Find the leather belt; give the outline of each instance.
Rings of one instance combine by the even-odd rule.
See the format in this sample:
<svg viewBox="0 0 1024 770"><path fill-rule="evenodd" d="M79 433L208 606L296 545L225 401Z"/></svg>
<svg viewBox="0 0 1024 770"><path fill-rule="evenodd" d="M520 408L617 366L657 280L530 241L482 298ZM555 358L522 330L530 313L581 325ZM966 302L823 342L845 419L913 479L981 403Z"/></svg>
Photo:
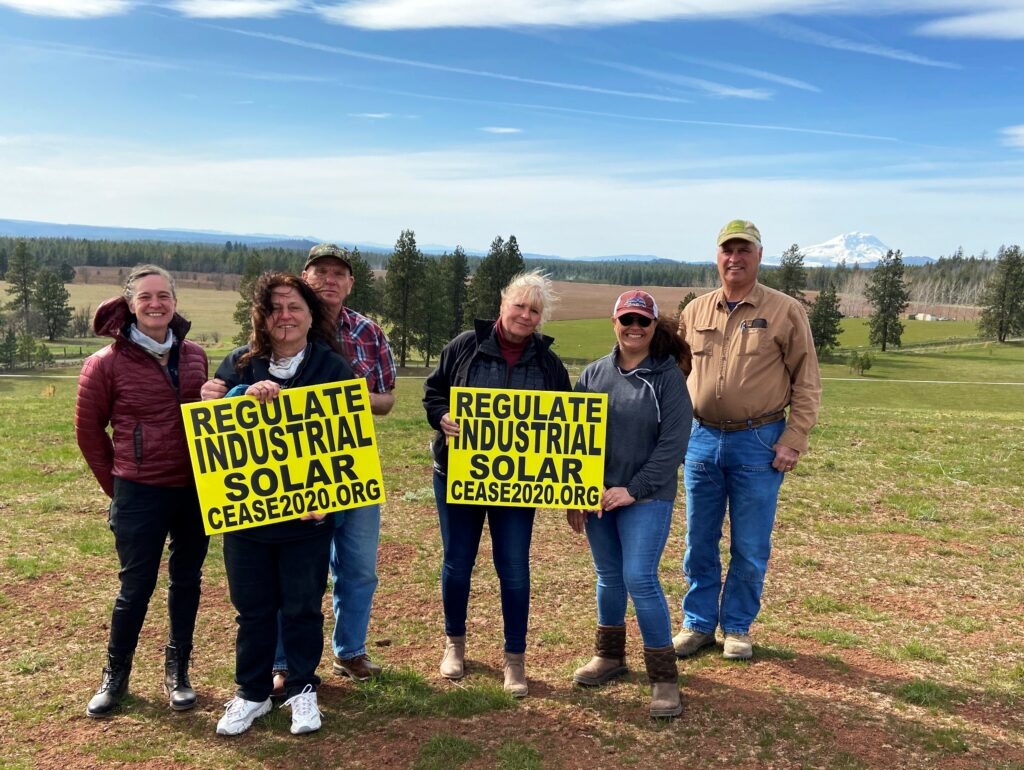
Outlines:
<svg viewBox="0 0 1024 770"><path fill-rule="evenodd" d="M717 422L706 420L696 415L695 418L702 426L716 429L725 432L732 432L760 427L769 424L783 420L786 416L784 410L781 410L752 419L739 421L729 421Z"/></svg>

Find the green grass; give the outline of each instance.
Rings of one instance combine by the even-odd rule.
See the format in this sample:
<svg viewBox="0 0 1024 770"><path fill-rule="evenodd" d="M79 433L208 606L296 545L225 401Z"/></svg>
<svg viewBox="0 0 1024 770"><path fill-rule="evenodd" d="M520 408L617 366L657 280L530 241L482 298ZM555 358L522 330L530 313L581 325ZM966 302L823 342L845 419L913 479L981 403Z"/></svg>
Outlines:
<svg viewBox="0 0 1024 770"><path fill-rule="evenodd" d="M607 354L615 341L610 322L604 318L552 321L544 325L544 332L555 339L554 350L565 359L577 362L588 362ZM928 322L906 320L902 343L907 347L924 345L951 344L975 341L978 336L975 321ZM839 337L841 348L836 355L843 356L847 350L866 348L868 344L867 318L844 318L842 322L843 334ZM876 374L876 369L881 363L876 355L874 366L870 371L871 376ZM846 372L846 365L844 361L841 368Z"/></svg>
<svg viewBox="0 0 1024 770"><path fill-rule="evenodd" d="M422 747L413 766L413 770L447 770L460 767L480 754L481 750L475 743L458 737L447 735L431 737Z"/></svg>
<svg viewBox="0 0 1024 770"><path fill-rule="evenodd" d="M98 726L80 715L98 681L117 581L117 562L105 515L107 502L79 456L73 437L74 379L0 379L0 509L6 525L0 529L0 652L3 760L14 767L160 764L170 758L192 767L260 770L283 763L303 767L513 767L678 767L718 758L739 765L845 768L884 767L863 745L887 745L889 766L926 770L953 756L964 770L1011 766L1024 752L1024 656L1014 632L1024 598L1023 510L1024 400L1019 386L882 383L878 378L1004 382L1024 379L1024 345L980 346L885 354L866 378L853 378L840 365L829 365L843 380L825 380L821 418L808 453L782 487L762 614L753 628L754 660L736 667L715 651L679 663L685 718L664 724L649 720L641 638L632 608L627 618L629 676L591 692L571 687L571 671L591 653L596 616L593 569L585 538L569 536L562 511L538 511L533 540L531 613L527 668L532 694L518 705L501 691L502 620L488 534L484 534L470 598L469 675L460 684L443 681L436 672L444 636L439 585L440 546L418 379L400 379L395 414L376 421L387 492L369 653L387 666L384 678L364 685L340 679L321 666L324 728L303 741L288 735L288 711L276 710L237 741L217 740L212 734L223 703L233 692L234 613L228 600L219 541L213 543L206 563L193 680L200 692L201 709L171 715L159 685L166 628L166 568L162 571L142 636L126 714ZM680 495L661 568L674 627L679 625L686 508Z"/></svg>
<svg viewBox="0 0 1024 770"><path fill-rule="evenodd" d="M360 685L350 697L352 704L364 712L388 716L406 715L451 717L464 718L497 710L510 709L516 707L514 699L493 682L474 683L471 677L467 686L450 687L440 692L432 686L419 674L403 669L388 669L380 676Z"/></svg>

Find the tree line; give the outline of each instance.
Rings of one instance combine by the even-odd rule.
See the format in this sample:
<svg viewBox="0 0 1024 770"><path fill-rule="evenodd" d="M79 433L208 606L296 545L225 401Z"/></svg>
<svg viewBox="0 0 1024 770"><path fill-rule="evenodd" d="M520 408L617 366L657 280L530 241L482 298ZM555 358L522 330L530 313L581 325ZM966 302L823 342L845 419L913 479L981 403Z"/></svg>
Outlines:
<svg viewBox="0 0 1024 770"><path fill-rule="evenodd" d="M548 260L524 260L515 236L495 238L485 258L470 258L461 247L435 258L421 253L412 230L403 230L390 255L351 253L355 286L345 305L387 323L400 365L405 365L413 350L421 352L428 366L448 341L471 324L474 318L495 318L500 304L500 290L516 272L539 267L555 279L597 281L603 277L623 286L671 285L668 270L686 277L679 285L714 287L718 282L716 266L651 263L576 263ZM994 260L963 256L961 251L925 266L904 266L901 251L891 251L873 267L806 268L797 243L786 249L778 267L762 266L761 281L805 303L818 352L824 356L839 346L842 292L862 297L869 311L870 343L884 349L901 346L903 314L911 301L948 304L967 295L982 307L979 332L1000 342L1024 334L1024 257L1019 246L1001 247ZM306 252L287 247L260 249L228 242L221 246L148 242L92 242L81 239L0 239L0 267L11 297L0 320L0 365L47 363L49 350L35 339L41 335L52 341L64 335L87 336L90 332L90 308L71 309L65 283L76 277L72 259L90 259L86 264L134 266L146 261L182 271L234 267L241 275L241 296L235 309L239 345L248 337L250 289L258 276L266 270L300 271ZM386 275L377 279L372 266L385 267ZM815 302L807 302L806 291L818 289ZM680 309L697 294L690 292L679 305Z"/></svg>

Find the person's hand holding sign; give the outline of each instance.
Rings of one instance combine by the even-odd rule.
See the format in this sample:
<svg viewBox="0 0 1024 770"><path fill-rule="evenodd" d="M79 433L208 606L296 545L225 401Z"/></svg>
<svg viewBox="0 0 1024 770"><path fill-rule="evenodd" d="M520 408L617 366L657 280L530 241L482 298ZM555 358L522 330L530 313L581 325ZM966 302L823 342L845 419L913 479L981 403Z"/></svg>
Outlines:
<svg viewBox="0 0 1024 770"><path fill-rule="evenodd" d="M272 380L267 379L253 384L246 390L245 395L255 397L261 403L266 403L278 397L281 391L280 385Z"/></svg>
<svg viewBox="0 0 1024 770"><path fill-rule="evenodd" d="M460 430L459 425L450 418L450 413L446 412L442 417L440 421L441 429L446 438L446 442L459 434Z"/></svg>
<svg viewBox="0 0 1024 770"><path fill-rule="evenodd" d="M626 487L612 487L606 489L602 497L601 506L602 510L610 510L631 505L637 501L627 490Z"/></svg>

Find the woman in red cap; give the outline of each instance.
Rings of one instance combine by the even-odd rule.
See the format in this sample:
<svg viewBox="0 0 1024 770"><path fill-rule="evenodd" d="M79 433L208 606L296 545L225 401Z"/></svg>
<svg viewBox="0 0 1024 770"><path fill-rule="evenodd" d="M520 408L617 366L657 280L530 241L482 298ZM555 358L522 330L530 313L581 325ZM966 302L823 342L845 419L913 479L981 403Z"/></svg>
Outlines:
<svg viewBox="0 0 1024 770"><path fill-rule="evenodd" d="M575 672L573 681L584 686L596 686L627 672L625 653L627 596L632 597L643 641L645 662L652 688L651 717L673 717L682 712L668 605L657 572L669 532L678 482L678 468L683 461L690 432L692 408L680 365L689 353L670 320L660 319L657 303L648 292L634 290L621 294L613 307L612 322L617 341L611 353L586 367L576 384L576 391L609 394L603 497L598 511L569 510L566 518L574 531L587 534L597 575L598 623L594 658Z"/></svg>

